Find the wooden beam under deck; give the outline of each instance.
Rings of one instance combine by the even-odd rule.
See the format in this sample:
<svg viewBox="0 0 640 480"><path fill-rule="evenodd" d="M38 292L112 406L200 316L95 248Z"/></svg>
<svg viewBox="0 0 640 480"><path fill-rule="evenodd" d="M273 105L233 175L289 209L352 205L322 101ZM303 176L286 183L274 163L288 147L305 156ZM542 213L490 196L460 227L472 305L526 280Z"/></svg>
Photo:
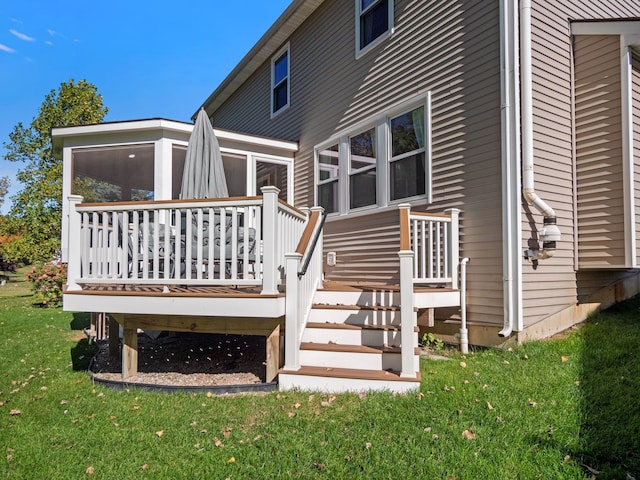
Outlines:
<svg viewBox="0 0 640 480"><path fill-rule="evenodd" d="M264 336L266 340L266 382L272 382L283 364L282 353L281 329L284 329L284 317L272 318L184 316L162 315L124 314L110 314L111 319L109 341L110 355L113 347L117 352L118 325L123 327L122 362L122 380L126 379L137 374L138 364L138 329L184 332Z"/></svg>

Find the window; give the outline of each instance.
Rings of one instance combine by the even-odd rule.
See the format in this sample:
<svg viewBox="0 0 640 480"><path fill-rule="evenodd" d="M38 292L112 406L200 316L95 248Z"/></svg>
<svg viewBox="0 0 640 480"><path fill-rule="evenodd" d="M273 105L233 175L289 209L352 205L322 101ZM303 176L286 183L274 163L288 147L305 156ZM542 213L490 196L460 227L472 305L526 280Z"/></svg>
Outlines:
<svg viewBox="0 0 640 480"><path fill-rule="evenodd" d="M411 111L390 119L391 153L389 169L390 197L392 201L404 198L425 194L425 138L424 105Z"/></svg>
<svg viewBox="0 0 640 480"><path fill-rule="evenodd" d="M350 138L349 145L350 173L350 188L349 186L350 200L349 205L351 209L376 204L376 167L377 163L376 152L376 129L372 128Z"/></svg>
<svg viewBox="0 0 640 480"><path fill-rule="evenodd" d="M356 31L357 53L360 53L369 46L375 44L376 40L385 38L391 31L393 27L393 0L356 0Z"/></svg>
<svg viewBox="0 0 640 480"><path fill-rule="evenodd" d="M318 199L317 204L323 206L327 213L337 212L339 204L338 196L339 160L339 148L338 144L334 144L318 151Z"/></svg>
<svg viewBox="0 0 640 480"><path fill-rule="evenodd" d="M290 95L289 78L290 74L289 67L289 45L287 45L275 55L272 60L272 67L271 110L272 116L278 113L289 106L289 93Z"/></svg>
<svg viewBox="0 0 640 480"><path fill-rule="evenodd" d="M394 203L410 200L431 201L430 94L427 93L367 121L369 128L359 128L342 134L316 148L316 203L324 208L327 213L346 214L353 210L374 207L382 208Z"/></svg>

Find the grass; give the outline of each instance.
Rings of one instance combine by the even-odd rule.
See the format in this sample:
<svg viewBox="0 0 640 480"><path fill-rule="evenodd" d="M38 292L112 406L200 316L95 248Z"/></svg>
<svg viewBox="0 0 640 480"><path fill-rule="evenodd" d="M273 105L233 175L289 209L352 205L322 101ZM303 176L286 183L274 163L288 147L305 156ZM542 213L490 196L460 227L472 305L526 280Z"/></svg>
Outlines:
<svg viewBox="0 0 640 480"><path fill-rule="evenodd" d="M640 325L636 321L640 300L636 299L615 310L594 317L585 326L560 339L531 343L509 350L480 350L463 357L453 350L448 361L424 361L421 393L404 396L378 393L331 395L292 392L220 397L201 394L160 394L134 390L118 392L92 384L84 369L92 351L79 333L87 318L56 309L37 309L24 289L14 295L0 294L0 477L9 479L146 478L309 478L560 479L598 478L640 477L640 431L639 370Z"/></svg>

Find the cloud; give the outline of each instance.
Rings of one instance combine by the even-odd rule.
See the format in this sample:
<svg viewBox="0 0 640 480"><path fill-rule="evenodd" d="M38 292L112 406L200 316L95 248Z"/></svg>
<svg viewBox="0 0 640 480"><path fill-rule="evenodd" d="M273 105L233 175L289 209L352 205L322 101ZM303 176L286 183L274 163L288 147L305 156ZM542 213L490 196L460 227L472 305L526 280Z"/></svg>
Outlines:
<svg viewBox="0 0 640 480"><path fill-rule="evenodd" d="M10 21L17 24L23 24L23 22L15 18L10 18Z"/></svg>
<svg viewBox="0 0 640 480"><path fill-rule="evenodd" d="M56 31L52 29L48 29L47 31L51 36L55 36L57 33Z"/></svg>
<svg viewBox="0 0 640 480"><path fill-rule="evenodd" d="M44 41L45 44L50 46L53 45L53 42L52 42L48 40Z"/></svg>
<svg viewBox="0 0 640 480"><path fill-rule="evenodd" d="M10 28L9 32L13 35L22 40L31 42L35 41L35 38L34 38Z"/></svg>
<svg viewBox="0 0 640 480"><path fill-rule="evenodd" d="M15 50L3 44L0 44L0 51L3 51L9 53L15 53Z"/></svg>

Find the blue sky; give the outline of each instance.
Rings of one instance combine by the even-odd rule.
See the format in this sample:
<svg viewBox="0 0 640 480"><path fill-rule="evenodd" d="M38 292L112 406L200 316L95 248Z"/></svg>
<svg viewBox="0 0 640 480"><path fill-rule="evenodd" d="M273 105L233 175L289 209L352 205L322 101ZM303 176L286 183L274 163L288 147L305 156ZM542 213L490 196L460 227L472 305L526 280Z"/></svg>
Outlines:
<svg viewBox="0 0 640 480"><path fill-rule="evenodd" d="M286 8L291 0L189 0L177 3L161 0L146 2L114 0L99 2L75 0L20 0L4 3L0 19L0 177L11 176L11 189L0 212L6 213L11 203L10 197L22 188L12 176L25 165L4 160L5 151L3 144L9 142L9 134L18 121L28 126L35 116L46 95L63 81L84 79L96 85L110 111L104 120L113 121L158 117L187 121L200 105Z"/></svg>

